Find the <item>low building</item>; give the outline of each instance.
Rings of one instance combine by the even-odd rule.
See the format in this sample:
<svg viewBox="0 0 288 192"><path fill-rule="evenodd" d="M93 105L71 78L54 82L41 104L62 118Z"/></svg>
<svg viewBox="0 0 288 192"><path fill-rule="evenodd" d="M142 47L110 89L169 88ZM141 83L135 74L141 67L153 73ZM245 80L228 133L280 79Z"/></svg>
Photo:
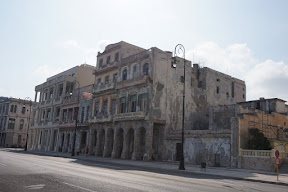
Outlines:
<svg viewBox="0 0 288 192"><path fill-rule="evenodd" d="M30 118L32 114L30 110L31 110L32 101L13 98L1 97L0 100L0 146L7 147L25 147L26 144L27 132L29 125Z"/></svg>
<svg viewBox="0 0 288 192"><path fill-rule="evenodd" d="M249 129L255 128L259 129L270 142L272 148L282 151L283 153L288 152L288 121L287 106L284 100L278 99L279 98L267 99L261 98L260 100L241 102L231 105L221 105L209 107L209 125L207 130L194 130L186 131L185 138L185 160L195 164L199 164L206 161L209 166L218 166L237 167L267 170L274 170L275 163L273 158L257 158L241 157L241 151L248 149ZM268 157L270 157L270 151Z"/></svg>

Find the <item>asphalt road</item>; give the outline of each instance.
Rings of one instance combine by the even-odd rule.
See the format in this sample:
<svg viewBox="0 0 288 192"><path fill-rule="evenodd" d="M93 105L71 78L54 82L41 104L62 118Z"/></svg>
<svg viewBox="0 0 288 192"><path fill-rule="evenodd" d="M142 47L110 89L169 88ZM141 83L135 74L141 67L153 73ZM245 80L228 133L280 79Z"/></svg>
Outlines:
<svg viewBox="0 0 288 192"><path fill-rule="evenodd" d="M279 191L283 192L288 191L288 186L276 185L221 178L221 177L197 174L191 176L179 171L171 171L147 169L104 163L97 163L90 161L67 158L37 155L5 149L0 149L0 192L45 191L77 192L82 191L90 192L115 191L135 192L138 191L161 191L165 192L188 191L222 192L229 191Z"/></svg>

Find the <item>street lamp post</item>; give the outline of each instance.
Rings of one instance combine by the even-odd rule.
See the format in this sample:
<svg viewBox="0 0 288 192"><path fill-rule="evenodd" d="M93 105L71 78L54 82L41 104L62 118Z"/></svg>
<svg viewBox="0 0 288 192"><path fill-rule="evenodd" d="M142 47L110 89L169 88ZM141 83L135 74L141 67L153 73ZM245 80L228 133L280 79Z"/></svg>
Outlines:
<svg viewBox="0 0 288 192"><path fill-rule="evenodd" d="M182 111L183 109L182 116L182 124L181 141L181 153L179 166L179 170L185 170L184 161L184 130L185 106L185 62L186 64L185 55L185 49L183 45L181 44L177 44L174 51L174 58L172 63L172 67L176 69L177 61L176 57L179 56L176 54L182 54L184 60L184 64L183 71L184 69L183 80L183 106Z"/></svg>
<svg viewBox="0 0 288 192"><path fill-rule="evenodd" d="M26 137L26 142L25 146L24 151L27 151L28 139L29 131L30 121L31 111L32 103L32 99L30 97L26 97L24 100L24 106L22 107L25 107L25 101L28 100L29 100L30 107L29 111L28 122L27 132Z"/></svg>
<svg viewBox="0 0 288 192"><path fill-rule="evenodd" d="M79 109L75 111L76 115L75 113L75 128L73 141L72 150L71 156L75 156L75 149L76 137L76 133L78 125L78 114L80 107L77 108ZM80 98L79 100L80 92L80 84L76 79L75 81L75 85L76 85L77 82L78 84L78 94L77 101L77 105L78 107L79 103ZM73 87L75 87L74 90L76 87L76 86Z"/></svg>

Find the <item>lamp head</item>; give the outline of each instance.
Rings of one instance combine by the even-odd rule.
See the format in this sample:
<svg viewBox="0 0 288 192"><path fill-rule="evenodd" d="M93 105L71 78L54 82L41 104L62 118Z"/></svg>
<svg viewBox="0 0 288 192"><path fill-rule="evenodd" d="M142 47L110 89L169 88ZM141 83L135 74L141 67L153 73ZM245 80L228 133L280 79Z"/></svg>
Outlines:
<svg viewBox="0 0 288 192"><path fill-rule="evenodd" d="M176 57L172 57L171 66L172 68L176 68L177 64L177 62Z"/></svg>

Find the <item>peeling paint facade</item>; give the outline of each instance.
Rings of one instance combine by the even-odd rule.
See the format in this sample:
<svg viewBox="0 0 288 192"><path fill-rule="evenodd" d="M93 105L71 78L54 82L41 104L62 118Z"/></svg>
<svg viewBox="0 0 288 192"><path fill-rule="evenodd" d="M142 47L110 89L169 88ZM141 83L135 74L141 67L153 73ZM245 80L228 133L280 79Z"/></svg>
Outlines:
<svg viewBox="0 0 288 192"><path fill-rule="evenodd" d="M83 93L91 92L94 81L94 77L93 73L95 67L85 64L74 67L58 74L47 79L47 81L35 87L35 103L33 106L33 112L31 124L30 141L27 149L48 151L71 152L73 143L76 123L76 118L80 120L79 127L77 131L76 142L77 150L80 151L80 144L83 130L86 130L86 134L88 138L88 124L81 120L82 116L82 108L86 109L84 100L82 107Z"/></svg>
<svg viewBox="0 0 288 192"><path fill-rule="evenodd" d="M171 68L172 53L153 47L147 50L138 48L124 42L120 42L106 47L103 53L98 54L93 95L92 117L90 121L90 155L139 160L177 160L177 147L180 141L180 133L182 122L182 108L183 86L182 82L184 59L176 57L178 67ZM209 129L209 113L207 107L215 105L224 105L245 101L246 93L245 82L208 68L201 68L195 63L192 67L190 61L185 60L186 70L185 87L186 91L185 112L185 160L196 164L206 157L211 165L215 165L215 157L209 156L210 152L222 155L220 160L223 165L230 165L231 130L220 131ZM125 56L121 55L128 47L138 53ZM202 149L206 152L200 157L199 155ZM119 60L114 61L117 52ZM206 133L202 133L197 130L202 130ZM193 133L198 131L198 135Z"/></svg>
<svg viewBox="0 0 288 192"><path fill-rule="evenodd" d="M0 146L5 147L25 147L26 143L28 124L32 114L30 111L32 103L32 101L25 100L13 98L0 97Z"/></svg>

